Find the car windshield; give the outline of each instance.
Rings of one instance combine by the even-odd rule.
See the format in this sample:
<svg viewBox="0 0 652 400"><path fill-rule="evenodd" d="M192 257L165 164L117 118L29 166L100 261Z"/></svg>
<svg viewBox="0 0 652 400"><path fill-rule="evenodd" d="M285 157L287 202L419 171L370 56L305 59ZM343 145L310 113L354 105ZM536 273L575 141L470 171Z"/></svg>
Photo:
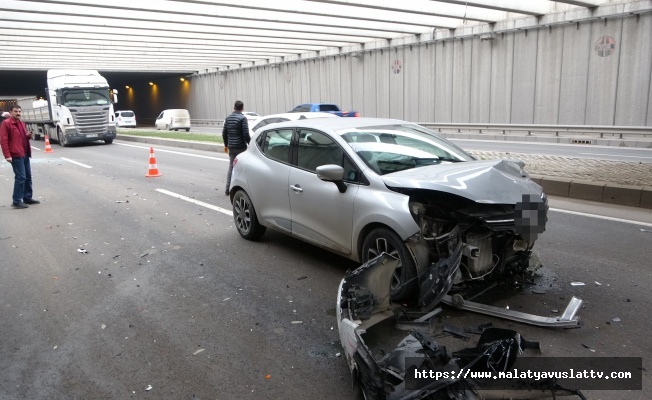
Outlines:
<svg viewBox="0 0 652 400"><path fill-rule="evenodd" d="M397 124L395 125L361 127L343 130L337 132L361 158L370 168L380 175L386 174L427 165L434 165L455 162L470 161L474 159L455 145L439 137L425 128L412 124Z"/></svg>
<svg viewBox="0 0 652 400"><path fill-rule="evenodd" d="M85 106L106 105L110 103L109 91L108 88L91 88L87 89L67 89L62 91L61 96L62 105L69 107L72 106Z"/></svg>

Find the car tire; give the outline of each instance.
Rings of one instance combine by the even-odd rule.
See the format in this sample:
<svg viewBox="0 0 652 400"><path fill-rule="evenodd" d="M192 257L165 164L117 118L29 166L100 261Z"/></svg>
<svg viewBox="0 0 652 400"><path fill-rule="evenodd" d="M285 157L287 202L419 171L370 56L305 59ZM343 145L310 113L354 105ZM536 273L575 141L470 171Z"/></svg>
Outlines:
<svg viewBox="0 0 652 400"><path fill-rule="evenodd" d="M188 132L190 131L190 128L187 128L185 129L187 133Z"/></svg>
<svg viewBox="0 0 652 400"><path fill-rule="evenodd" d="M238 190L233 197L233 215L236 228L241 236L245 239L249 240L253 240L257 239L263 235L266 229L264 226L260 225L252 201L244 190Z"/></svg>
<svg viewBox="0 0 652 400"><path fill-rule="evenodd" d="M105 144L111 144L113 141L113 139L104 139Z"/></svg>
<svg viewBox="0 0 652 400"><path fill-rule="evenodd" d="M391 299L395 301L402 300L415 300L418 294L418 283L416 278L417 272L415 263L407 247L399 236L392 231L386 228L375 228L365 238L362 247L362 263L366 262L385 252L399 259L400 262L394 273L391 283Z"/></svg>

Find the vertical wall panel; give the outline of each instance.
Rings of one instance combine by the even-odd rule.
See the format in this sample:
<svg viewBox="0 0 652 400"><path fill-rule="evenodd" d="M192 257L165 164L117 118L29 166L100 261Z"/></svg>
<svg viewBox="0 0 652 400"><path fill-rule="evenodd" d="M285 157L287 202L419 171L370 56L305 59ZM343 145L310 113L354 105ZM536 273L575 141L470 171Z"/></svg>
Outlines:
<svg viewBox="0 0 652 400"><path fill-rule="evenodd" d="M584 124L595 125L610 125L614 124L617 85L621 43L622 19L594 21L591 25L592 31L589 64L589 73L587 85L587 98L591 100L586 103L586 114Z"/></svg>
<svg viewBox="0 0 652 400"><path fill-rule="evenodd" d="M406 62L404 55L407 51L403 49L393 49L388 52L389 54L390 71L389 76L389 117L392 118L403 119L403 107L404 103L403 99L404 93L404 79L406 72L405 64Z"/></svg>
<svg viewBox="0 0 652 400"><path fill-rule="evenodd" d="M514 36L514 43L512 53L513 62L512 85L510 115L506 120L499 122L521 124L530 124L534 123L534 112L537 65L537 48L540 35L548 35L548 29L542 30L517 32L510 36Z"/></svg>
<svg viewBox="0 0 652 400"><path fill-rule="evenodd" d="M649 115L650 101L649 97L651 81L652 65L652 14L648 13L640 16L623 19L623 32L620 47L620 59L615 117L615 126L638 126L651 125L646 119Z"/></svg>
<svg viewBox="0 0 652 400"><path fill-rule="evenodd" d="M404 58L405 62L403 67L403 84L404 88L402 96L403 100L403 110L400 118L408 121L415 122L419 121L419 111L421 107L419 95L419 86L424 84L420 72L420 45L411 45L404 49Z"/></svg>
<svg viewBox="0 0 652 400"><path fill-rule="evenodd" d="M301 71L301 88L300 97L295 100L295 106L303 103L310 98L311 90L310 67L310 61L303 61L299 64Z"/></svg>
<svg viewBox="0 0 652 400"><path fill-rule="evenodd" d="M376 80L377 90L376 97L377 117L390 117L390 112L389 99L390 93L389 84L391 71L390 66L390 62L391 50L382 50L376 53Z"/></svg>
<svg viewBox="0 0 652 400"><path fill-rule="evenodd" d="M317 63L317 60L307 60L310 77L310 90L309 97L302 100L301 103L314 102L318 101L321 97L321 79L320 75L321 61Z"/></svg>
<svg viewBox="0 0 652 400"><path fill-rule="evenodd" d="M335 101L344 111L353 110L352 91L352 84L353 84L351 71L353 58L347 55L343 57L338 57L339 63L340 78L338 83L340 90L340 98Z"/></svg>
<svg viewBox="0 0 652 400"><path fill-rule="evenodd" d="M590 53L592 48L591 41L591 28L590 24L572 24L563 28L564 33L561 78L561 82L559 112L559 124L574 124L579 125L584 124L587 96L587 87Z"/></svg>
<svg viewBox="0 0 652 400"><path fill-rule="evenodd" d="M452 113L452 122L461 123L466 123L470 122L470 112L471 80L472 58L472 40L466 40L462 39L453 41L454 50L453 51L453 70Z"/></svg>
<svg viewBox="0 0 652 400"><path fill-rule="evenodd" d="M364 92L363 101L360 111L363 116L370 117L378 117L377 106L377 100L378 95L377 86L377 67L378 59L377 55L380 52L369 52L364 54L364 63L363 67L364 71L363 82L363 88Z"/></svg>
<svg viewBox="0 0 652 400"><path fill-rule="evenodd" d="M454 74L454 42L448 42L442 41L435 44L436 59L437 63L434 69L435 77L435 122L452 122L453 114L453 100L454 96L453 92Z"/></svg>
<svg viewBox="0 0 652 400"><path fill-rule="evenodd" d="M491 41L481 41L478 37L471 40L472 44L471 69L471 83L470 114L469 119L471 123L476 123L489 120L489 115L491 95L490 93L491 87L492 51L492 46Z"/></svg>
<svg viewBox="0 0 652 400"><path fill-rule="evenodd" d="M494 40L489 41L492 48L491 71L490 105L489 120L492 123L509 123L511 111L512 82L514 63L514 35L507 35L504 37L497 36ZM534 32L529 34L532 36L537 32ZM483 122L482 120L477 122Z"/></svg>
<svg viewBox="0 0 652 400"><path fill-rule="evenodd" d="M365 64L370 62L365 59L367 55L360 57L351 59L351 109L359 112L362 116L366 116L362 111L364 104L365 95L364 86L364 72Z"/></svg>
<svg viewBox="0 0 652 400"><path fill-rule="evenodd" d="M436 84L436 60L435 56L436 52L436 44L418 46L419 56L419 62L418 79L410 78L410 87L416 84L416 92L409 93L408 95L418 99L418 113L417 118L412 122L430 122L435 121L435 94L437 89Z"/></svg>
<svg viewBox="0 0 652 400"><path fill-rule="evenodd" d="M563 53L562 49L564 41L564 27L557 27L549 29L545 29L540 32L538 36L538 44L536 62L535 101L534 124L555 124L559 123L559 108L561 85L561 73Z"/></svg>

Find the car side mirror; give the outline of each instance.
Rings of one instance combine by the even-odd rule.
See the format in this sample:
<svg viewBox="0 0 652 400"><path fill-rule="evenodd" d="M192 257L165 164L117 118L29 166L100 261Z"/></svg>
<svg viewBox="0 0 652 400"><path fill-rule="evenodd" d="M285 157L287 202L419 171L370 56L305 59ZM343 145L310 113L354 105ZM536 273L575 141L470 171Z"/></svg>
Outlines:
<svg viewBox="0 0 652 400"><path fill-rule="evenodd" d="M317 177L321 180L335 183L340 193L345 193L348 187L345 185L343 180L344 176L344 169L338 165L330 164L328 165L323 165L316 168Z"/></svg>

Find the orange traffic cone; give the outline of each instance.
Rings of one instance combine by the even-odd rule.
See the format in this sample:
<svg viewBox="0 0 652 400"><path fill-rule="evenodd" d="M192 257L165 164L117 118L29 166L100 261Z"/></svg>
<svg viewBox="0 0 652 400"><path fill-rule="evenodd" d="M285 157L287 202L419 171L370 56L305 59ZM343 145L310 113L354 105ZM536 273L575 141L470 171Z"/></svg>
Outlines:
<svg viewBox="0 0 652 400"><path fill-rule="evenodd" d="M50 144L48 135L45 135L45 148L44 153L53 153L53 150Z"/></svg>
<svg viewBox="0 0 652 400"><path fill-rule="evenodd" d="M156 159L155 159L153 147L150 147L149 165L149 169L147 175L146 173L146 177L159 177L163 175L159 173L157 166Z"/></svg>

